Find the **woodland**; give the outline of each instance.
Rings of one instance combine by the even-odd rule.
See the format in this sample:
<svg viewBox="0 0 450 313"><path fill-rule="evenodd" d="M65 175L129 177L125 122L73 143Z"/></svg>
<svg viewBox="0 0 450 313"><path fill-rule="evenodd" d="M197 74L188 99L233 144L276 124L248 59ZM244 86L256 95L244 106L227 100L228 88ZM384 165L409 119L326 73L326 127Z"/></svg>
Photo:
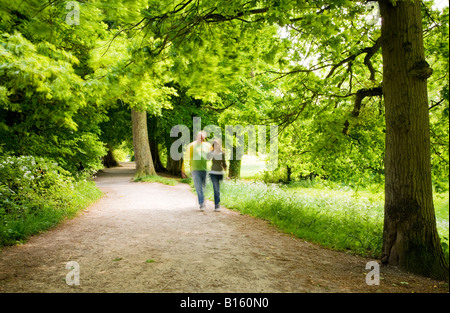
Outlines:
<svg viewBox="0 0 450 313"><path fill-rule="evenodd" d="M170 135L174 125L186 125L193 141L193 117L200 117L202 126L217 125L225 132L225 125L278 125L278 161L276 169L255 171L250 177L245 177L244 160L230 160L224 199L238 210L245 192L258 204L267 194L269 202L288 197L290 202L273 204L277 209L272 212L278 222L299 203L283 193L291 190L335 189L379 195L380 207L376 232L364 231L374 237L367 249L360 239L356 252L377 257L382 263L395 265L407 271L448 282L449 64L449 8L435 6L433 1L405 0L358 1L348 0L86 0L72 1L50 0L0 0L0 245L11 245L44 228L52 226L101 196L90 177L103 168L117 166L119 161L130 159L136 162L136 179L159 176L181 177L181 160L173 160L169 149L177 138ZM338 197L333 193L320 204L328 218L326 207ZM345 222L345 232L358 226ZM359 200L354 197L348 203L357 207ZM298 236L308 236L307 232L299 232Z"/></svg>

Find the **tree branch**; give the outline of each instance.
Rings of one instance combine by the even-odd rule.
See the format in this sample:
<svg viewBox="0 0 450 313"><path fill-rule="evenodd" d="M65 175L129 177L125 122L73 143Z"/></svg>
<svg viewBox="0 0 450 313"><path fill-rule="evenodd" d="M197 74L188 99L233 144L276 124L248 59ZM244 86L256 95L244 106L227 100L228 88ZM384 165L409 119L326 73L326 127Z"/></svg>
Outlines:
<svg viewBox="0 0 450 313"><path fill-rule="evenodd" d="M363 49L364 52L368 52L367 53L364 59L364 63L368 68L370 72L370 75L369 80L374 81L375 81L375 70L371 62L371 59L374 55L381 47L381 37L376 40L375 45L369 48L367 48Z"/></svg>
<svg viewBox="0 0 450 313"><path fill-rule="evenodd" d="M428 108L428 110L430 110L435 107L441 104L444 100L445 99L441 99L441 100L435 103Z"/></svg>
<svg viewBox="0 0 450 313"><path fill-rule="evenodd" d="M351 113L352 118L353 117L357 117L359 116L362 104L362 100L367 97L382 96L382 87L375 87L373 88L367 88L361 89L356 92L355 98L354 107ZM347 118L344 124L344 128L342 132L343 134L348 135L349 122Z"/></svg>
<svg viewBox="0 0 450 313"><path fill-rule="evenodd" d="M227 109L236 103L237 102L233 102L229 104L222 108L217 108L205 105L201 107L203 108L210 109L217 112L221 112Z"/></svg>

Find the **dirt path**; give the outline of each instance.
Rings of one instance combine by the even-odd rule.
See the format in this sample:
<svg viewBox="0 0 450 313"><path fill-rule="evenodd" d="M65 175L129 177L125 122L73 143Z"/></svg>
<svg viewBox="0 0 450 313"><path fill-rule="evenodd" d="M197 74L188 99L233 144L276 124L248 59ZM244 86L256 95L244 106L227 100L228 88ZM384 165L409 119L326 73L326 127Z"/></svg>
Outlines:
<svg viewBox="0 0 450 313"><path fill-rule="evenodd" d="M105 194L102 199L73 219L52 230L32 238L25 244L4 249L0 254L0 292L238 292L448 292L448 287L441 283L401 272L394 268L381 267L381 285L367 285L365 281L367 259L329 250L282 233L266 222L225 209L220 212L214 212L212 202L208 203L207 210L201 212L197 209L196 198L187 185L168 186L156 183L131 183L130 178L134 172L133 163L126 166L107 170L97 176L96 183ZM80 269L80 286L70 286L66 284L66 275L70 272L65 267L68 261L78 262Z"/></svg>

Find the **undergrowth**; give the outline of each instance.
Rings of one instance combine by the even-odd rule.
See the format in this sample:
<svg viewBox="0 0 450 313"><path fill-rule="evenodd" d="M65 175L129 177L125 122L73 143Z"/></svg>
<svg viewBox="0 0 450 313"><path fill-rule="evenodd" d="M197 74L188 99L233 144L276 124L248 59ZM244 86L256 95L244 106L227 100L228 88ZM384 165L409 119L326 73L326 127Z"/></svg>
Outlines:
<svg viewBox="0 0 450 313"><path fill-rule="evenodd" d="M162 183L162 184L174 186L178 184L178 181L175 179L165 177L156 175L146 175L144 176L138 177L133 180L135 182L153 182Z"/></svg>
<svg viewBox="0 0 450 313"><path fill-rule="evenodd" d="M221 204L239 212L267 220L281 229L296 236L335 250L342 250L369 257L379 258L381 254L383 225L384 201L382 192L361 191L357 192L347 187L307 186L297 185L285 186L274 184L266 184L258 182L224 181L221 188ZM438 229L444 251L448 261L448 197L438 195L435 202L438 222ZM213 192L211 184L207 184L206 195L209 199L213 199Z"/></svg>
<svg viewBox="0 0 450 313"><path fill-rule="evenodd" d="M20 157L7 157L0 160L0 246L12 245L23 242L32 235L39 233L55 226L65 219L75 216L78 211L85 208L101 197L101 192L93 182L82 179L78 181L74 180L70 173L64 170L55 163L41 158L35 158L31 156L22 156Z"/></svg>

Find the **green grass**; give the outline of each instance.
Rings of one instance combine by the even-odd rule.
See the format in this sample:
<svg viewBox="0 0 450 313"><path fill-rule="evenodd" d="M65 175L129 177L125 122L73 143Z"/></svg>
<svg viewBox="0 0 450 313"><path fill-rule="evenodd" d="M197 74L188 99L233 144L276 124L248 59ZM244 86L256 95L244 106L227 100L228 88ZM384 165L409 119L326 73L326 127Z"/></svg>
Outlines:
<svg viewBox="0 0 450 313"><path fill-rule="evenodd" d="M188 184L192 187L194 188L194 183L192 177L186 177L188 178L183 178L179 179L179 182Z"/></svg>
<svg viewBox="0 0 450 313"><path fill-rule="evenodd" d="M50 199L42 199L38 202L22 203L22 210L17 210L13 213L0 215L0 247L24 242L32 235L42 232L57 225L66 219L74 217L80 210L84 209L100 198L102 194L100 190L95 186L94 182L81 181L74 184L74 188L65 190L64 193L58 196L58 200Z"/></svg>
<svg viewBox="0 0 450 313"><path fill-rule="evenodd" d="M156 175L148 175L144 176L137 178L134 179L135 182L153 182L162 183L162 184L174 186L178 184L178 181L175 179L165 177Z"/></svg>
<svg viewBox="0 0 450 313"><path fill-rule="evenodd" d="M236 181L225 181L222 185L221 205L238 211L267 220L286 232L329 248L347 251L369 257L377 257L381 256L382 240L384 203L383 192L373 193L367 190L356 192L347 187L337 186L332 188L319 184L315 185L296 184L284 186L274 185L267 185L263 183ZM435 206L439 233L442 239L442 244L448 260L448 194L440 194L435 197ZM206 195L209 199L213 199L212 187L207 183Z"/></svg>

